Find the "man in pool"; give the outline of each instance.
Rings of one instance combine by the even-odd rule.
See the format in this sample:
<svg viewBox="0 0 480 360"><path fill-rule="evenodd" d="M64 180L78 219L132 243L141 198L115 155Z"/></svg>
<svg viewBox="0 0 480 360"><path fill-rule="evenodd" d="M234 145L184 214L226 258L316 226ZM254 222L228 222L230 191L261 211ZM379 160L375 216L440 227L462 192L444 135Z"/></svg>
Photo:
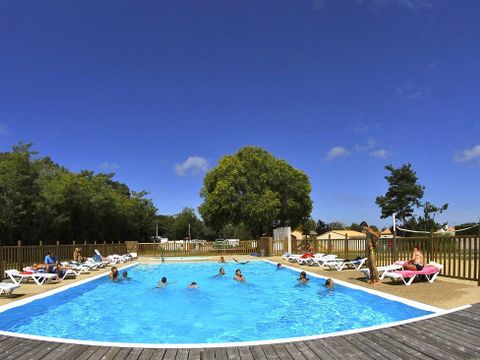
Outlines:
<svg viewBox="0 0 480 360"><path fill-rule="evenodd" d="M125 280L130 280L129 276L128 278L128 273L127 271L123 271L122 275L122 279Z"/></svg>
<svg viewBox="0 0 480 360"><path fill-rule="evenodd" d="M222 255L218 261L218 263L226 263L225 259Z"/></svg>
<svg viewBox="0 0 480 360"><path fill-rule="evenodd" d="M307 272L304 271L300 272L300 277L298 279L299 283L303 284L307 284L309 281L308 277L307 279L306 273Z"/></svg>
<svg viewBox="0 0 480 360"><path fill-rule="evenodd" d="M242 274L240 269L237 269L235 272L235 277L234 275L233 279L240 282L245 282L245 280L246 280L244 275Z"/></svg>
<svg viewBox="0 0 480 360"><path fill-rule="evenodd" d="M276 265L276 269L278 270L283 269L283 267L281 263L279 263Z"/></svg>
<svg viewBox="0 0 480 360"><path fill-rule="evenodd" d="M167 284L167 279L166 277L162 277L161 281L157 283L157 287L160 288L162 288L166 286Z"/></svg>
<svg viewBox="0 0 480 360"><path fill-rule="evenodd" d="M198 288L198 284L195 282L191 282L191 284L187 287L190 289Z"/></svg>
<svg viewBox="0 0 480 360"><path fill-rule="evenodd" d="M220 267L219 272L214 276L223 276L225 275L225 271L223 267Z"/></svg>
<svg viewBox="0 0 480 360"><path fill-rule="evenodd" d="M325 283L325 287L329 290L333 290L334 286L334 282L333 279L329 278L327 279L326 279Z"/></svg>

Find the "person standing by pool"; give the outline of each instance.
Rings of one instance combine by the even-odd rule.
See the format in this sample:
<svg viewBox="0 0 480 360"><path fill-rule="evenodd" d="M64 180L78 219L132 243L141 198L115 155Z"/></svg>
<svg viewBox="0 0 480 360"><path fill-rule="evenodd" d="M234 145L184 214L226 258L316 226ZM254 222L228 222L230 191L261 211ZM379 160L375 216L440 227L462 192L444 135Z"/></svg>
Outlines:
<svg viewBox="0 0 480 360"><path fill-rule="evenodd" d="M363 231L366 235L365 242L366 240L366 250L367 254L370 277L368 283L373 284L379 284L380 282L378 273L376 265L376 257L377 241L378 237L376 233L369 227L366 221L364 221L360 224L363 229Z"/></svg>
<svg viewBox="0 0 480 360"><path fill-rule="evenodd" d="M240 269L236 269L235 273L235 277L234 275L233 279L240 282L245 282L245 280L246 280L244 275L242 274Z"/></svg>

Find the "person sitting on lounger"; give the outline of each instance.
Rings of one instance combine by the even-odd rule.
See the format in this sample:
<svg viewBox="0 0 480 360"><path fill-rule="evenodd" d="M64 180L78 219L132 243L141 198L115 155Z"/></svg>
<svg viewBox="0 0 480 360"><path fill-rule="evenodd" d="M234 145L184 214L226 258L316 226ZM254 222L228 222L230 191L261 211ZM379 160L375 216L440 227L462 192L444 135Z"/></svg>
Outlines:
<svg viewBox="0 0 480 360"><path fill-rule="evenodd" d="M114 281L118 279L118 271L117 267L113 266L115 267L112 267L110 272L108 276L110 280L114 280Z"/></svg>
<svg viewBox="0 0 480 360"><path fill-rule="evenodd" d="M57 266L58 259L54 254L54 252L49 250L48 252L47 250L47 254L44 259L45 269L48 272L52 272L52 273L57 271Z"/></svg>
<svg viewBox="0 0 480 360"><path fill-rule="evenodd" d="M249 261L245 261L239 262L236 258L232 257L232 260L239 264L241 264L241 265L249 263Z"/></svg>
<svg viewBox="0 0 480 360"><path fill-rule="evenodd" d="M76 247L73 253L73 261L76 262L81 262L82 258L81 253L81 249L77 247L77 249Z"/></svg>
<svg viewBox="0 0 480 360"><path fill-rule="evenodd" d="M234 275L233 279L240 282L245 282L245 276L242 274L240 269L237 269L235 272L235 277Z"/></svg>
<svg viewBox="0 0 480 360"><path fill-rule="evenodd" d="M300 273L300 277L298 279L299 283L306 284L310 281L309 280L306 275L306 273L307 272L303 271L301 272Z"/></svg>
<svg viewBox="0 0 480 360"><path fill-rule="evenodd" d="M403 269L408 270L419 271L423 269L424 265L424 258L423 254L420 250L419 246L415 245L413 248L411 258L410 260L403 264Z"/></svg>

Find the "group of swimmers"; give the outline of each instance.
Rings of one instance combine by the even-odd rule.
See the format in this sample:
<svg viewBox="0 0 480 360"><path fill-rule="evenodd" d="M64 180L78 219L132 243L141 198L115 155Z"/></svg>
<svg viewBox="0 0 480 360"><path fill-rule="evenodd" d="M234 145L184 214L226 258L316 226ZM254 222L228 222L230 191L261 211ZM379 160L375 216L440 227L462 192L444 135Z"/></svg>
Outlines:
<svg viewBox="0 0 480 360"><path fill-rule="evenodd" d="M113 266L115 267L112 267L110 272L108 276L110 280L117 281L115 280L119 280L119 273L117 267ZM122 280L126 280L131 279L128 277L128 273L127 271L123 271L122 274Z"/></svg>
<svg viewBox="0 0 480 360"><path fill-rule="evenodd" d="M301 271L300 274L299 278L297 279L299 283L304 284L309 284L307 283L311 280L308 278L307 279L307 275L305 271ZM334 286L334 282L332 278L328 278L327 280L326 278L324 285L327 289L332 290L333 290Z"/></svg>

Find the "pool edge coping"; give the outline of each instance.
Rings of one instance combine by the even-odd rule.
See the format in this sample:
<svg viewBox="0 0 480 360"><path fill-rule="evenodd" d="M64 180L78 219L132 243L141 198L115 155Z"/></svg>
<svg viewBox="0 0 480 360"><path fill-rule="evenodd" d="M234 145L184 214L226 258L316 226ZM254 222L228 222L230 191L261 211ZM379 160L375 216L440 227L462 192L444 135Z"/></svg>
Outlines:
<svg viewBox="0 0 480 360"><path fill-rule="evenodd" d="M252 346L298 342L333 337L342 336L384 329L416 322L445 315L469 308L472 305L465 305L450 309L442 309L398 296L367 288L340 280L335 279L338 284L362 291L394 301L401 302L409 306L415 307L433 313L426 315L384 324L323 334L287 338L221 343L205 343L171 344L133 343L109 342L90 340L81 340L65 338L59 338L18 333L0 330L0 335L8 336L25 339L70 344L109 347L127 348L182 349L217 348ZM29 303L84 284L101 278L108 275L108 271L85 279L20 300L0 306L0 313L13 308L25 305ZM322 279L326 279L327 277L309 271L305 271L310 275ZM284 267L298 272L304 270L286 265ZM121 268L124 269L140 264L138 261ZM276 263L266 259L261 260L271 264L276 264Z"/></svg>

